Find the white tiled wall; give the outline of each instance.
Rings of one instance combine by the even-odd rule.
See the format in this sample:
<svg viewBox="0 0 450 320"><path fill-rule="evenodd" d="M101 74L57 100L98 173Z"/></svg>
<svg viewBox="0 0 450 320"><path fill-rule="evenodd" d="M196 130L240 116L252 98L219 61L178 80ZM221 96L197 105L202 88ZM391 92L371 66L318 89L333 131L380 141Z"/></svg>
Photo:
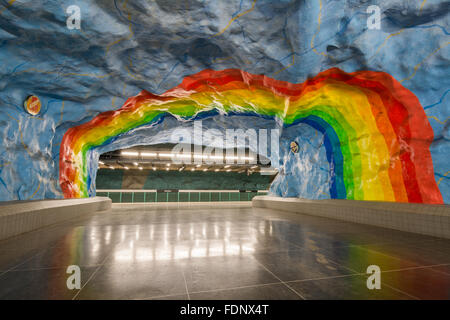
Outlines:
<svg viewBox="0 0 450 320"><path fill-rule="evenodd" d="M256 207L268 208L306 214L371 225L404 231L439 237L450 239L450 205L431 205L407 203L374 202L370 201L336 200L312 200L293 198L284 198L265 196L258 196L253 199L253 206Z"/></svg>
<svg viewBox="0 0 450 320"><path fill-rule="evenodd" d="M74 218L87 213L107 210L111 208L111 199L102 197L94 197L96 198L82 199L54 200L36 201L21 203L4 204L0 206L0 240L24 233L59 222Z"/></svg>

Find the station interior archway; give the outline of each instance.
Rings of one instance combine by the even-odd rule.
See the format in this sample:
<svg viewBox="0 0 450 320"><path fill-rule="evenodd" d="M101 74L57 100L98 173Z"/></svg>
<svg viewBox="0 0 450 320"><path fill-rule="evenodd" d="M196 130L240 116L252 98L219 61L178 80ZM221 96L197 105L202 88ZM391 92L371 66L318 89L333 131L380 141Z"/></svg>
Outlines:
<svg viewBox="0 0 450 320"><path fill-rule="evenodd" d="M182 300L313 299L450 299L450 259L449 82L448 1L368 1L296 0L274 1L249 0L205 1L86 0L73 4L66 1L0 1L0 252L0 299L178 299ZM381 281L381 287L369 281L372 269ZM70 279L69 270L81 275ZM70 15L68 6L81 14Z"/></svg>

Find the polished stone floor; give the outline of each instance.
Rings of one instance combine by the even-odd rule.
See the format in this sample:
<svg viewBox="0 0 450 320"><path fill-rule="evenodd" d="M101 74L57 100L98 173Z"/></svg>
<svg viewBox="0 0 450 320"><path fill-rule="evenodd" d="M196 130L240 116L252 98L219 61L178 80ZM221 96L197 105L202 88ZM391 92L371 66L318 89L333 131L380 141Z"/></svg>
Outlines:
<svg viewBox="0 0 450 320"><path fill-rule="evenodd" d="M0 299L450 299L450 241L436 238L322 218L256 208L206 209L183 210L177 209L157 209L142 205L115 205L111 211L89 215L79 219L48 227L0 242ZM370 264L381 268L381 289L368 290L366 283L369 276L365 271ZM81 271L81 289L68 290L67 283L69 265L78 265Z"/></svg>

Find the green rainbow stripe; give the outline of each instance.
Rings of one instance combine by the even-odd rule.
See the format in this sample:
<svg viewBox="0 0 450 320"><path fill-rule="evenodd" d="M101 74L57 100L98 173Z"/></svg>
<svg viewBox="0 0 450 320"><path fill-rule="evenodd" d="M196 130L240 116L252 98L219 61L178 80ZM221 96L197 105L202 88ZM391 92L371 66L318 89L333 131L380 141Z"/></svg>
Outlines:
<svg viewBox="0 0 450 320"><path fill-rule="evenodd" d="M146 91L127 100L121 109L102 113L87 123L69 129L63 137L60 152L60 184L65 197L87 197L90 183L87 167L87 155L89 150L107 143L112 139L137 127L156 122L167 113L190 120L203 114L208 115L218 111L222 113L243 115L250 114L281 119L286 127L304 122L324 133L327 158L334 171L330 192L332 198L427 203L442 203L442 197L436 183L429 147L433 139L433 132L423 109L416 96L387 73L368 71L349 73L334 68L323 72L303 83L297 84L272 79L263 75L255 75L236 69L229 69L220 71L206 70L185 78L180 85L160 95L155 95Z"/></svg>

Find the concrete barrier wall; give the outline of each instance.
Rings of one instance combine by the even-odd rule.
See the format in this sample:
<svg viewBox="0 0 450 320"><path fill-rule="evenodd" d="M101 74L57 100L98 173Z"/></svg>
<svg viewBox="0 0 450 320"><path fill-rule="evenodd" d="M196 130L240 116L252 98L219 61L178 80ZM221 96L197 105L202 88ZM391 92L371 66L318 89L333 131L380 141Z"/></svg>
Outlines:
<svg viewBox="0 0 450 320"><path fill-rule="evenodd" d="M95 198L81 199L51 200L35 201L26 201L28 202L18 201L0 203L0 240L27 232L46 226L74 218L89 213L111 209L111 199L104 197L93 197Z"/></svg>
<svg viewBox="0 0 450 320"><path fill-rule="evenodd" d="M258 196L252 199L253 207L267 208L311 215L376 226L381 227L450 239L450 205L431 205L407 203L374 202L370 201L336 200L312 200L293 198L283 198L267 196Z"/></svg>

